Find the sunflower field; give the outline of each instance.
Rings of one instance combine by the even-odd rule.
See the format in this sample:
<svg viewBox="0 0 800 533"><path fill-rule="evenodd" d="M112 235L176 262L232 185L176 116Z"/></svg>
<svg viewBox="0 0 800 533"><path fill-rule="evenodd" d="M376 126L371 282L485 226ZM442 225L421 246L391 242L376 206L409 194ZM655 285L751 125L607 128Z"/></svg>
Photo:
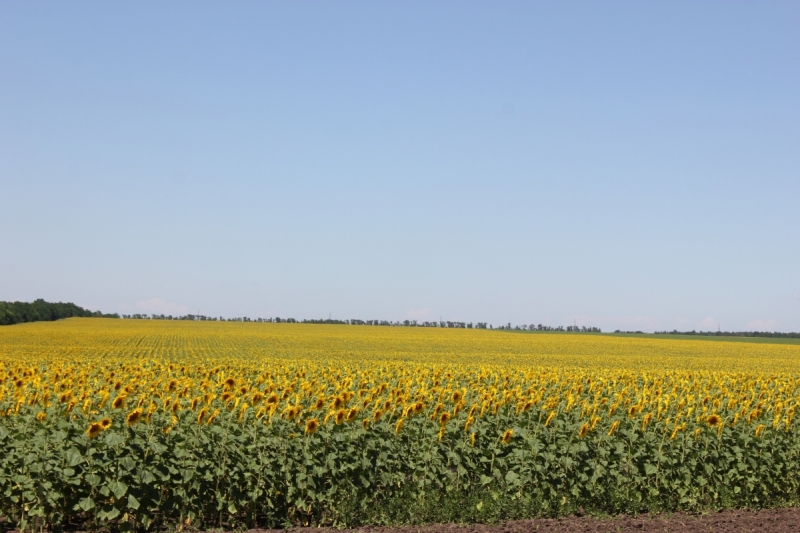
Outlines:
<svg viewBox="0 0 800 533"><path fill-rule="evenodd" d="M36 323L0 328L0 520L24 530L71 526L120 530L264 527L482 521L579 512L608 513L776 506L796 503L800 485L800 431L794 417L800 403L800 345L567 334L530 334L494 331L286 324L212 323L77 318L53 323Z"/></svg>

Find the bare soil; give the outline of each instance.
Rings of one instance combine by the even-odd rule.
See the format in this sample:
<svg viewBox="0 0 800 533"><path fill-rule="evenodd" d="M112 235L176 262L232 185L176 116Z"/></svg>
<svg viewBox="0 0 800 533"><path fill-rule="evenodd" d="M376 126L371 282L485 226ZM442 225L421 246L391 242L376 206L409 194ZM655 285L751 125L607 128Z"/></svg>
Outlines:
<svg viewBox="0 0 800 533"><path fill-rule="evenodd" d="M368 527L351 530L341 530L322 528L292 528L289 533L498 533L527 533L558 532L591 533L625 533L630 532L645 533L697 533L701 532L728 533L762 532L781 533L800 533L800 508L753 510L730 510L706 514L694 515L684 513L597 518L585 516L554 519L536 519L506 522L495 526L481 524L467 525L444 524L436 525L391 527ZM254 530L248 533L286 533L286 531L266 530Z"/></svg>

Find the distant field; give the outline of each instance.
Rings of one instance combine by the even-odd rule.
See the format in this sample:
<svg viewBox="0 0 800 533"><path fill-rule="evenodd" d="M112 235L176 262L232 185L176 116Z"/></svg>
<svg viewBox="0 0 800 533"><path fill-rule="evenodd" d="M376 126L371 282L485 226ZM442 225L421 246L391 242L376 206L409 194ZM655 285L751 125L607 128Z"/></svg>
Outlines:
<svg viewBox="0 0 800 533"><path fill-rule="evenodd" d="M131 359L153 357L179 359L232 358L256 362L272 358L321 361L350 360L410 361L422 363L432 363L635 369L778 371L800 371L800 344L779 339L649 336L636 335L543 333L516 335L508 331L332 325L128 320L73 318L52 323L32 323L0 328L0 357L34 360L56 356L84 360L100 357Z"/></svg>
<svg viewBox="0 0 800 533"><path fill-rule="evenodd" d="M597 334L515 334L509 331L326 325L130 320L75 318L0 327L0 487L0 518L20 528L73 526L126 530L154 527L242 528L259 526L388 524L439 521L489 521L585 511L599 513L693 510L796 504L800 487L800 431L793 418L800 404L800 345L735 338L662 338Z"/></svg>

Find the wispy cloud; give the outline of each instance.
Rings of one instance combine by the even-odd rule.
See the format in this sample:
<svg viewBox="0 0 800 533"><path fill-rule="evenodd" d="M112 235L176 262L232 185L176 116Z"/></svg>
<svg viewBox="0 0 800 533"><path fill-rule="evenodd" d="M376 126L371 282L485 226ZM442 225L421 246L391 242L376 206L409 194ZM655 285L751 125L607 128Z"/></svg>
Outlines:
<svg viewBox="0 0 800 533"><path fill-rule="evenodd" d="M775 331L779 330L780 325L779 321L775 319L771 319L767 320L756 319L747 323L746 326L747 329L753 331Z"/></svg>
<svg viewBox="0 0 800 533"><path fill-rule="evenodd" d="M701 321L696 325L696 329L700 331L709 331L718 329L720 323L715 319L710 316Z"/></svg>
<svg viewBox="0 0 800 533"><path fill-rule="evenodd" d="M173 315L185 315L189 313L189 310L187 306L171 302L168 301L162 298L155 297L148 300L137 302L135 307L139 313Z"/></svg>

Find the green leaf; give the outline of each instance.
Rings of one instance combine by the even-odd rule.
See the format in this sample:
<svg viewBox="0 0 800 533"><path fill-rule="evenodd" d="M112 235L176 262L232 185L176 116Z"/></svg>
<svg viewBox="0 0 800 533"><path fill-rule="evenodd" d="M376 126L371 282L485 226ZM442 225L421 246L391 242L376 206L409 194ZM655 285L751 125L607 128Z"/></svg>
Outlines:
<svg viewBox="0 0 800 533"><path fill-rule="evenodd" d="M80 500L76 507L78 509L85 511L89 511L95 507L95 501L91 498L87 497Z"/></svg>
<svg viewBox="0 0 800 533"><path fill-rule="evenodd" d="M120 499L127 493L128 487L124 482L118 481L111 481L108 485L108 487L117 499Z"/></svg>
<svg viewBox="0 0 800 533"><path fill-rule="evenodd" d="M73 447L66 451L64 456L69 466L73 467L78 465L83 462L83 458L79 451Z"/></svg>
<svg viewBox="0 0 800 533"><path fill-rule="evenodd" d="M139 509L140 505L140 503L132 494L128 494L128 508L135 509Z"/></svg>

